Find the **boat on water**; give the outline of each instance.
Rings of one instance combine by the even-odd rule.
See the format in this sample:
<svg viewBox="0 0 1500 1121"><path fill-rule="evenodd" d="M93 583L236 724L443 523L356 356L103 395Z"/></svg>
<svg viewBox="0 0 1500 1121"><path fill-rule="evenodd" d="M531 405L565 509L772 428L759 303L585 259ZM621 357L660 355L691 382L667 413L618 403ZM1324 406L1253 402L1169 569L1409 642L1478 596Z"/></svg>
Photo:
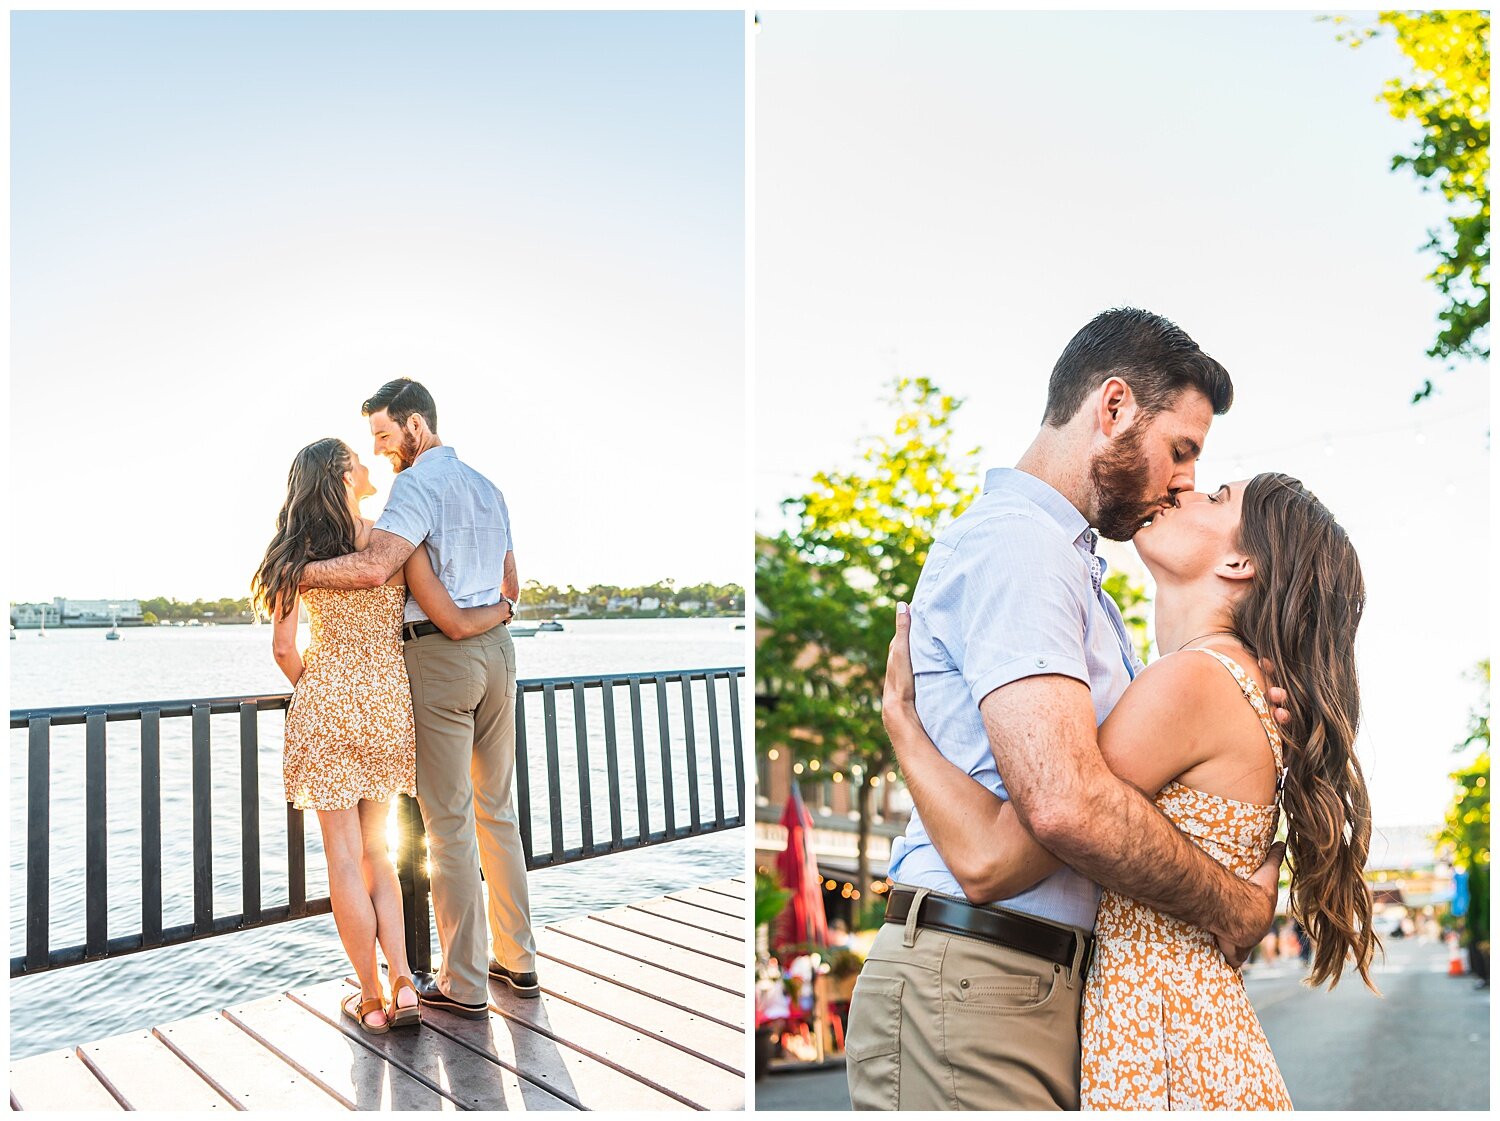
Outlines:
<svg viewBox="0 0 1500 1121"><path fill-rule="evenodd" d="M538 633L540 627L524 625L512 624L509 628L509 632L513 638L520 637L531 637Z"/></svg>
<svg viewBox="0 0 1500 1121"><path fill-rule="evenodd" d="M544 622L539 625L537 629L541 631L554 632L560 632L565 630L564 625L556 619L552 619Z"/></svg>
<svg viewBox="0 0 1500 1121"><path fill-rule="evenodd" d="M118 641L122 637L118 630L118 612L116 609L112 616L112 621L111 628L105 635L105 640Z"/></svg>
<svg viewBox="0 0 1500 1121"><path fill-rule="evenodd" d="M10 640L17 640L17 629L13 622L10 626Z"/></svg>

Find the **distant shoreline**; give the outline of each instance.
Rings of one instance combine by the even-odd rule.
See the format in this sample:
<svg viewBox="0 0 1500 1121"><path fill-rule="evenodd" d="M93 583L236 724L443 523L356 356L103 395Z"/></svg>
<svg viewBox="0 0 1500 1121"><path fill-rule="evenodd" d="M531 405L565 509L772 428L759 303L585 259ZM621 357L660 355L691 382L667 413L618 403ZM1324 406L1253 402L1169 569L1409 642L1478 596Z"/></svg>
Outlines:
<svg viewBox="0 0 1500 1121"><path fill-rule="evenodd" d="M576 615L531 615L524 613L517 616L516 622L529 625L555 620L559 622L586 621L683 619L726 619L745 620L745 613L678 613L654 612L611 613ZM162 620L155 623L121 621L115 625L117 629L171 628L180 629L203 627L256 625L256 620L249 618L228 618L224 619L182 621ZM111 623L85 623L51 624L48 630L61 631L110 629ZM41 627L33 625L12 624L17 631L40 631Z"/></svg>

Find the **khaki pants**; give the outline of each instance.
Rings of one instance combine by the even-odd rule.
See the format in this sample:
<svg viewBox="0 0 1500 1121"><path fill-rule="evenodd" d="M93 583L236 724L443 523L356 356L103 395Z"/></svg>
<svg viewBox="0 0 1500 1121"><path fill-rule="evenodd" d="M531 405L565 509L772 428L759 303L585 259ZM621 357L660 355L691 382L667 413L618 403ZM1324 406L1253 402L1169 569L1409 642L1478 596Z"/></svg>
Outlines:
<svg viewBox="0 0 1500 1121"><path fill-rule="evenodd" d="M510 632L502 625L484 634L455 642L438 633L407 641L404 652L412 693L417 745L416 765L418 796L431 853L433 904L443 958L437 983L454 1000L476 1004L488 1000L484 886L488 885L488 924L496 958L503 966L516 971L533 971L535 947L530 925L526 871L512 789L515 761L515 657Z"/></svg>
<svg viewBox="0 0 1500 1121"><path fill-rule="evenodd" d="M973 938L915 926L887 924L879 931L854 989L845 1041L852 1106L860 1110L1077 1110L1079 1106L1079 1016L1082 992L1082 960L1067 967Z"/></svg>

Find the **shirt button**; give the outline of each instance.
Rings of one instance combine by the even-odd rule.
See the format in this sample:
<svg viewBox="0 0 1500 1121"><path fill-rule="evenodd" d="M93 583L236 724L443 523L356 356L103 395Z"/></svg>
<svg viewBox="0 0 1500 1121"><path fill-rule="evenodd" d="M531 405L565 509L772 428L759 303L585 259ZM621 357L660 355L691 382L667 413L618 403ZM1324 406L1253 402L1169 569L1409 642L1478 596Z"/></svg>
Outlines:
<svg viewBox="0 0 1500 1121"><path fill-rule="evenodd" d="M1035 663L1038 668L1045 668L1047 664L1046 658L1037 658Z"/></svg>

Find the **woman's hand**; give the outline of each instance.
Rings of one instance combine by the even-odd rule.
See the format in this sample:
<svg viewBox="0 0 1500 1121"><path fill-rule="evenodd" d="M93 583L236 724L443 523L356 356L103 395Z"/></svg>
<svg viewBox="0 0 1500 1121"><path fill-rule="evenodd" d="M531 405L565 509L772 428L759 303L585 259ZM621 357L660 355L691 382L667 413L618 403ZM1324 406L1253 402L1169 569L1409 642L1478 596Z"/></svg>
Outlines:
<svg viewBox="0 0 1500 1121"><path fill-rule="evenodd" d="M902 735L920 722L916 712L914 676L909 647L910 613L907 603L898 602L895 633L890 644L882 700L882 718L888 734L899 751Z"/></svg>

